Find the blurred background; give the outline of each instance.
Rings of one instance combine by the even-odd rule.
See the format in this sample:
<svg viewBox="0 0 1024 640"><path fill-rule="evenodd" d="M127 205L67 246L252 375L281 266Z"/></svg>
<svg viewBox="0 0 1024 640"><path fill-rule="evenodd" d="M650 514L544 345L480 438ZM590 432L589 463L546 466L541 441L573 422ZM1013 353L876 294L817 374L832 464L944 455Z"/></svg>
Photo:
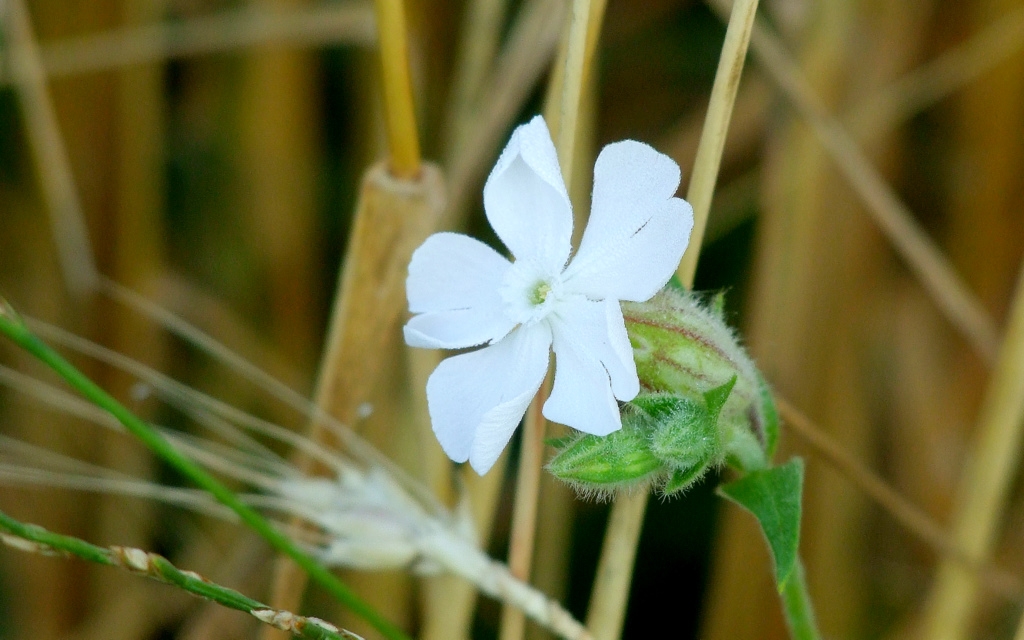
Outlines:
<svg viewBox="0 0 1024 640"><path fill-rule="evenodd" d="M204 329L305 395L311 395L362 174L386 154L373 7L362 0L5 0L0 48L0 293L21 311L58 324L240 406L301 430L304 423L237 380L231 369L107 298L83 295L76 284L75 238L87 237L99 271ZM949 523L993 359L952 325L893 243L769 69L750 56L740 87L695 288L725 291L728 315L770 383L853 455L942 524ZM760 12L803 73L810 87L979 300L992 329L1002 332L1024 251L1024 6L1021 0L762 0ZM565 10L562 0L407 0L411 68L423 155L443 166L449 188L445 224L496 243L481 214L481 184L513 127L542 110ZM689 176L724 33L723 23L707 5L687 0L609 1L583 109L582 156L572 188L577 210L586 211L592 159L603 144L625 138L641 139L673 157ZM644 527L624 638L641 638L670 628L672 638L785 638L765 546L753 518L715 497L712 477L679 500L651 502ZM784 428L782 456L801 454L808 459L802 549L821 627L828 638L914 638L940 557ZM172 590L124 573L4 550L0 552L0 638L255 638L257 629L244 615L219 612ZM0 510L95 543L140 545L259 598L267 598L271 556L239 528L148 501L7 481L0 488ZM609 506L576 500L565 488L544 480L533 582L583 616ZM164 484L179 482L132 441L46 409L7 388L0 389L0 434ZM375 421L399 425L422 390L409 388L402 351L379 356L387 361ZM137 392L133 379L92 362L76 360L91 376L147 418L189 430L186 420ZM993 561L1013 573L1024 573L1024 499L1017 482L1002 516ZM420 586L401 575L387 585L367 583L368 597L413 631L423 624ZM1012 638L1020 616L1020 602L983 588L971 628L973 637ZM509 465L495 503L489 548L498 558L506 554L515 465ZM496 638L498 605L485 599L476 613L472 638ZM2 362L37 377L51 379L6 344ZM0 454L4 466L44 464L6 444ZM12 61L31 53L40 73L25 76ZM338 618L314 592L309 610ZM464 54L473 33L487 35L471 57Z"/></svg>

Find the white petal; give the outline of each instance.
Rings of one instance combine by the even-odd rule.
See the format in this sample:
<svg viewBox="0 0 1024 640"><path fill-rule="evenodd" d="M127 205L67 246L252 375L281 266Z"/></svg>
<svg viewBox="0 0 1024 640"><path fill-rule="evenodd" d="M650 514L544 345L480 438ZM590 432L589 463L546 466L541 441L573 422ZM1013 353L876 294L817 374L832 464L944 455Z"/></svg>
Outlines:
<svg viewBox="0 0 1024 640"><path fill-rule="evenodd" d="M429 348L464 348L502 339L516 324L504 314L500 288L511 264L488 246L467 236L451 233L439 233L431 236L413 254L406 283L406 290L411 312L422 314L413 317L404 329L406 341L411 346Z"/></svg>
<svg viewBox="0 0 1024 640"><path fill-rule="evenodd" d="M499 237L517 260L529 260L535 262L547 273L555 274L561 272L569 256L572 227L571 207L558 163L557 155L546 125L542 117L538 116L516 129L488 178L483 191L484 207L488 220Z"/></svg>
<svg viewBox="0 0 1024 640"><path fill-rule="evenodd" d="M679 168L671 158L640 142L628 140L605 146L596 161L591 216L577 253L566 271L564 280L567 290L584 294L592 298L612 297L620 300L645 301L665 285L677 267L688 242L693 223L692 207L683 200L673 197L680 180Z"/></svg>
<svg viewBox="0 0 1024 640"><path fill-rule="evenodd" d="M434 349L458 349L476 346L500 340L514 328L515 322L509 319L501 310L488 307L484 309L463 309L419 314L411 318L404 328L405 341L409 346Z"/></svg>
<svg viewBox="0 0 1024 640"><path fill-rule="evenodd" d="M631 400L639 392L639 380L618 302L611 299L595 303L582 297L562 304L552 319L553 346L556 356L555 380L552 393L544 407L544 415L549 419L594 435L606 435L621 428L621 424L616 397L622 400Z"/></svg>
<svg viewBox="0 0 1024 640"><path fill-rule="evenodd" d="M493 465L509 440L546 373L551 341L550 331L542 322L531 327L517 329L497 343L477 351L452 357L443 361L431 375L427 384L428 407L434 432L445 452L458 463L469 460L476 471L482 475Z"/></svg>
<svg viewBox="0 0 1024 640"><path fill-rule="evenodd" d="M507 270L511 267L511 263L485 244L465 235L445 232L433 234L413 253L406 282L406 291L410 309L414 313L440 311L493 306L500 308L501 302L499 290Z"/></svg>

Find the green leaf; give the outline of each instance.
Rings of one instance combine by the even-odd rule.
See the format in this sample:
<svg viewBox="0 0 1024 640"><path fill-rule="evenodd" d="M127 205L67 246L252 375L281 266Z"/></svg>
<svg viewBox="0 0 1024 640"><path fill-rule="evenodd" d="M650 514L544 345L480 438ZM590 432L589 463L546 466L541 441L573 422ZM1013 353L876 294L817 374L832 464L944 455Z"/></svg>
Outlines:
<svg viewBox="0 0 1024 640"><path fill-rule="evenodd" d="M801 501L804 469L803 460L796 458L783 465L749 473L737 481L718 487L719 494L751 512L759 522L769 545L775 562L777 584L780 592L784 590L797 562L801 513Z"/></svg>

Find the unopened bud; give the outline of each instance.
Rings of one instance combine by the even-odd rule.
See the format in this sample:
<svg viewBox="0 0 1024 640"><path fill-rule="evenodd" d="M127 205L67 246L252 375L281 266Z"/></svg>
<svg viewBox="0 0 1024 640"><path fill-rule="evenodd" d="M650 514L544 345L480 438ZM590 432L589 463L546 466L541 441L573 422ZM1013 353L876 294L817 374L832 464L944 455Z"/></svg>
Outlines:
<svg viewBox="0 0 1024 640"><path fill-rule="evenodd" d="M722 316L720 304L707 309L696 295L666 289L645 303L623 303L623 311L641 385L641 393L623 408L623 429L606 437L583 435L562 443L548 470L584 493L606 494L625 486L648 482L667 496L683 490L701 478L707 470L725 463L747 471L766 467L777 442L777 416L768 388Z"/></svg>

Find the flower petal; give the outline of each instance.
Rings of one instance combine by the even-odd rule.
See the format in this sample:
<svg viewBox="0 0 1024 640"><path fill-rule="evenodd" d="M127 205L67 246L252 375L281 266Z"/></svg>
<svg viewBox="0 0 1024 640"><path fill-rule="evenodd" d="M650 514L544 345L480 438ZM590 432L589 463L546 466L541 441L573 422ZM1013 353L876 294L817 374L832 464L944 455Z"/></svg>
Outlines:
<svg viewBox="0 0 1024 640"><path fill-rule="evenodd" d="M542 411L547 418L585 432L597 435L606 435L621 428L621 422L616 398L630 401L639 391L639 382L632 353L618 301L613 299L596 302L580 297L563 303L551 319L556 364L554 388Z"/></svg>
<svg viewBox="0 0 1024 640"><path fill-rule="evenodd" d="M546 373L552 334L545 324L539 323L512 332L498 343L473 352L455 356L444 360L431 375L427 384L428 407L434 432L445 452L456 462L469 461L478 473L483 474L493 465L509 440Z"/></svg>
<svg viewBox="0 0 1024 640"><path fill-rule="evenodd" d="M533 261L547 273L561 273L571 250L572 217L571 206L561 174L555 149L543 117L538 116L516 129L488 178L483 191L484 207L488 219L497 234L516 259Z"/></svg>
<svg viewBox="0 0 1024 640"><path fill-rule="evenodd" d="M511 263L494 250L483 243L466 235L446 232L432 234L413 254L409 266L406 288L410 311L416 313L494 306L500 308L502 303L498 290Z"/></svg>
<svg viewBox="0 0 1024 640"><path fill-rule="evenodd" d="M677 267L688 242L693 223L693 210L685 200L673 197L680 180L679 168L671 158L640 142L628 140L604 146L596 162L591 217L577 253L565 273L564 280L567 290L597 299L609 297L621 300L646 301L665 285Z"/></svg>
<svg viewBox="0 0 1024 640"><path fill-rule="evenodd" d="M509 333L516 325L499 309L485 308L487 309L463 309L419 314L411 318L404 328L405 341L409 346L433 349L458 349L476 346L497 341Z"/></svg>
<svg viewBox="0 0 1024 640"><path fill-rule="evenodd" d="M404 329L406 342L411 346L429 348L464 348L498 340L511 331L515 324L504 312L499 290L511 264L490 247L470 237L452 233L439 233L431 236L413 254L406 283L406 290L411 312L422 314L412 318Z"/></svg>

